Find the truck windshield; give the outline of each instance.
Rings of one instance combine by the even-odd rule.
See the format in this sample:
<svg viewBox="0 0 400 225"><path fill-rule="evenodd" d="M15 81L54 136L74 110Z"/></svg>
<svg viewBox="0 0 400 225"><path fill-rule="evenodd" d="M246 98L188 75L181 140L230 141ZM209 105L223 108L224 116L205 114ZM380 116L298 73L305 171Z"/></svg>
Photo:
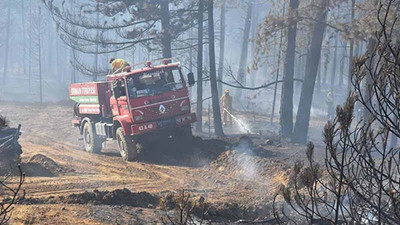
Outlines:
<svg viewBox="0 0 400 225"><path fill-rule="evenodd" d="M177 68L165 68L167 69L162 69L146 72L142 74L138 75L134 75L126 78L127 80L127 84L129 96L131 98L143 97L147 96L158 95L170 91L174 91L180 89L184 87L183 79L180 72Z"/></svg>

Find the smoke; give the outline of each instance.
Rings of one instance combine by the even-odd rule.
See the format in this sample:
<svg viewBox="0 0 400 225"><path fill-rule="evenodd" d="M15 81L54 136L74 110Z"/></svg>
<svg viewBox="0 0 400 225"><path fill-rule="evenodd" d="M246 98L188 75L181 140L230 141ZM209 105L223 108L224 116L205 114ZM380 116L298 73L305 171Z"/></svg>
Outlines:
<svg viewBox="0 0 400 225"><path fill-rule="evenodd" d="M261 170L257 164L256 159L254 152L254 144L251 139L246 136L245 136L240 139L238 145L233 149L238 153L233 156L233 162L232 162L237 169L238 171L237 176L239 179L248 180L261 180L260 177L260 170Z"/></svg>
<svg viewBox="0 0 400 225"><path fill-rule="evenodd" d="M327 110L325 109L318 108L312 107L311 110L311 117L327 117Z"/></svg>

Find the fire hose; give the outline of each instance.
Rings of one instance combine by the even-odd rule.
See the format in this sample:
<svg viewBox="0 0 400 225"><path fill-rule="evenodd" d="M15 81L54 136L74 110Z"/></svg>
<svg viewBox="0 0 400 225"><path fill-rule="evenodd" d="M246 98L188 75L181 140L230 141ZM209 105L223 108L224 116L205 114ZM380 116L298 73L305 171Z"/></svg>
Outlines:
<svg viewBox="0 0 400 225"><path fill-rule="evenodd" d="M225 108L223 108L224 111L228 113L228 115L232 117L237 124L245 130L247 130L245 131L249 134L252 134L253 132L248 128L246 126L243 122L238 119L233 115Z"/></svg>

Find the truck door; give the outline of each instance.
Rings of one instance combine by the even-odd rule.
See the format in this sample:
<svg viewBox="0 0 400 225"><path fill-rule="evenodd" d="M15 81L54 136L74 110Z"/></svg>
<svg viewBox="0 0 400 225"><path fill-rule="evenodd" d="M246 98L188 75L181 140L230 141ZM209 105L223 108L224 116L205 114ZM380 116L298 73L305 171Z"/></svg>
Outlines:
<svg viewBox="0 0 400 225"><path fill-rule="evenodd" d="M112 95L110 99L110 105L112 112L112 116L117 116L130 115L129 111L128 100L126 94L126 85L124 80L123 79L119 79L117 80L113 80L111 84L113 94Z"/></svg>

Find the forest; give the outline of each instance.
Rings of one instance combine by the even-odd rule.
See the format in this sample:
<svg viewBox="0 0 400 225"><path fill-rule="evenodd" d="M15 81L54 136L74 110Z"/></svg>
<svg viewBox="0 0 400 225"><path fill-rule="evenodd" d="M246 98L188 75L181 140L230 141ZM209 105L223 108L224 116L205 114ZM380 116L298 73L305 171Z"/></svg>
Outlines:
<svg viewBox="0 0 400 225"><path fill-rule="evenodd" d="M158 198L159 206L143 208L159 211L142 218L161 218L161 224L201 224L205 221L217 224L310 224L400 224L399 148L400 86L400 27L399 23L400 1L396 0L70 0L2 0L0 4L0 113L12 121L11 125L21 124L22 166L17 169L18 190L26 185L28 197L18 201L18 193L12 192L13 203L6 202L0 186L0 224L9 220L15 224L30 219L21 216L34 205L58 204L62 206L80 201L51 195L57 192L68 193L68 184L58 178L60 188L36 187L35 182L51 182L54 178L24 178L24 162L40 153L61 166L55 177L73 176L71 186L81 191L94 191L96 197L106 191L127 186L128 196L139 194L131 191L146 191ZM138 70L165 62L179 62L184 77L194 74L194 85L188 89L189 109L196 113L192 129L195 137L189 152L159 153L157 149L175 148L162 145L149 148L157 157L145 151L136 164L128 164L129 170L141 177L124 180L120 161L112 157L117 185L107 186L105 179L112 172L107 167L107 156L113 156L112 148L103 143L104 154L95 159L97 177L89 184L78 184L80 177L93 164L75 155L77 137L70 128L74 107L69 98L71 84L109 81L115 73L112 61L122 58L132 70ZM210 200L210 206L190 199L203 195ZM9 205L16 204L17 220L11 219ZM114 222L90 214L89 218L109 224ZM129 216L122 216L118 224L132 224ZM159 193L181 189L165 199ZM154 176L169 184L164 186L153 181ZM67 149L65 153L54 154L53 149ZM28 177L31 172L29 161L25 167ZM7 176L0 184L9 187ZM226 95L231 98L230 106L226 106ZM136 185L143 180L150 187ZM43 193L29 196L29 190ZM170 207L168 200L181 207ZM63 169L76 166L75 171ZM175 171L174 166L183 167Z"/></svg>
<svg viewBox="0 0 400 225"><path fill-rule="evenodd" d="M311 112L317 115L326 114L326 96L332 91L335 105L343 103L351 89L351 76L354 58L362 56L368 49L369 39L373 39L379 25L375 19L379 5L373 1L305 1L302 6L296 1L214 1L212 7L214 11L210 12L206 1L200 5L198 1L168 1L164 7L141 1L124 2L104 1L3 1L2 61L2 99L36 102L57 101L67 98L66 91L70 83L104 79L109 71L108 61L111 57L124 59L132 65L162 58L171 58L182 63L185 70L196 73L197 85L191 89L191 100L196 103L198 119L202 116L203 100L211 96L213 73L217 82L218 96L227 88L231 88L234 98L233 103L238 110L246 110L249 101L257 113L279 116L281 134L300 143L306 143L308 126ZM209 25L209 13L213 13L212 26ZM201 119L195 128L201 130Z"/></svg>

